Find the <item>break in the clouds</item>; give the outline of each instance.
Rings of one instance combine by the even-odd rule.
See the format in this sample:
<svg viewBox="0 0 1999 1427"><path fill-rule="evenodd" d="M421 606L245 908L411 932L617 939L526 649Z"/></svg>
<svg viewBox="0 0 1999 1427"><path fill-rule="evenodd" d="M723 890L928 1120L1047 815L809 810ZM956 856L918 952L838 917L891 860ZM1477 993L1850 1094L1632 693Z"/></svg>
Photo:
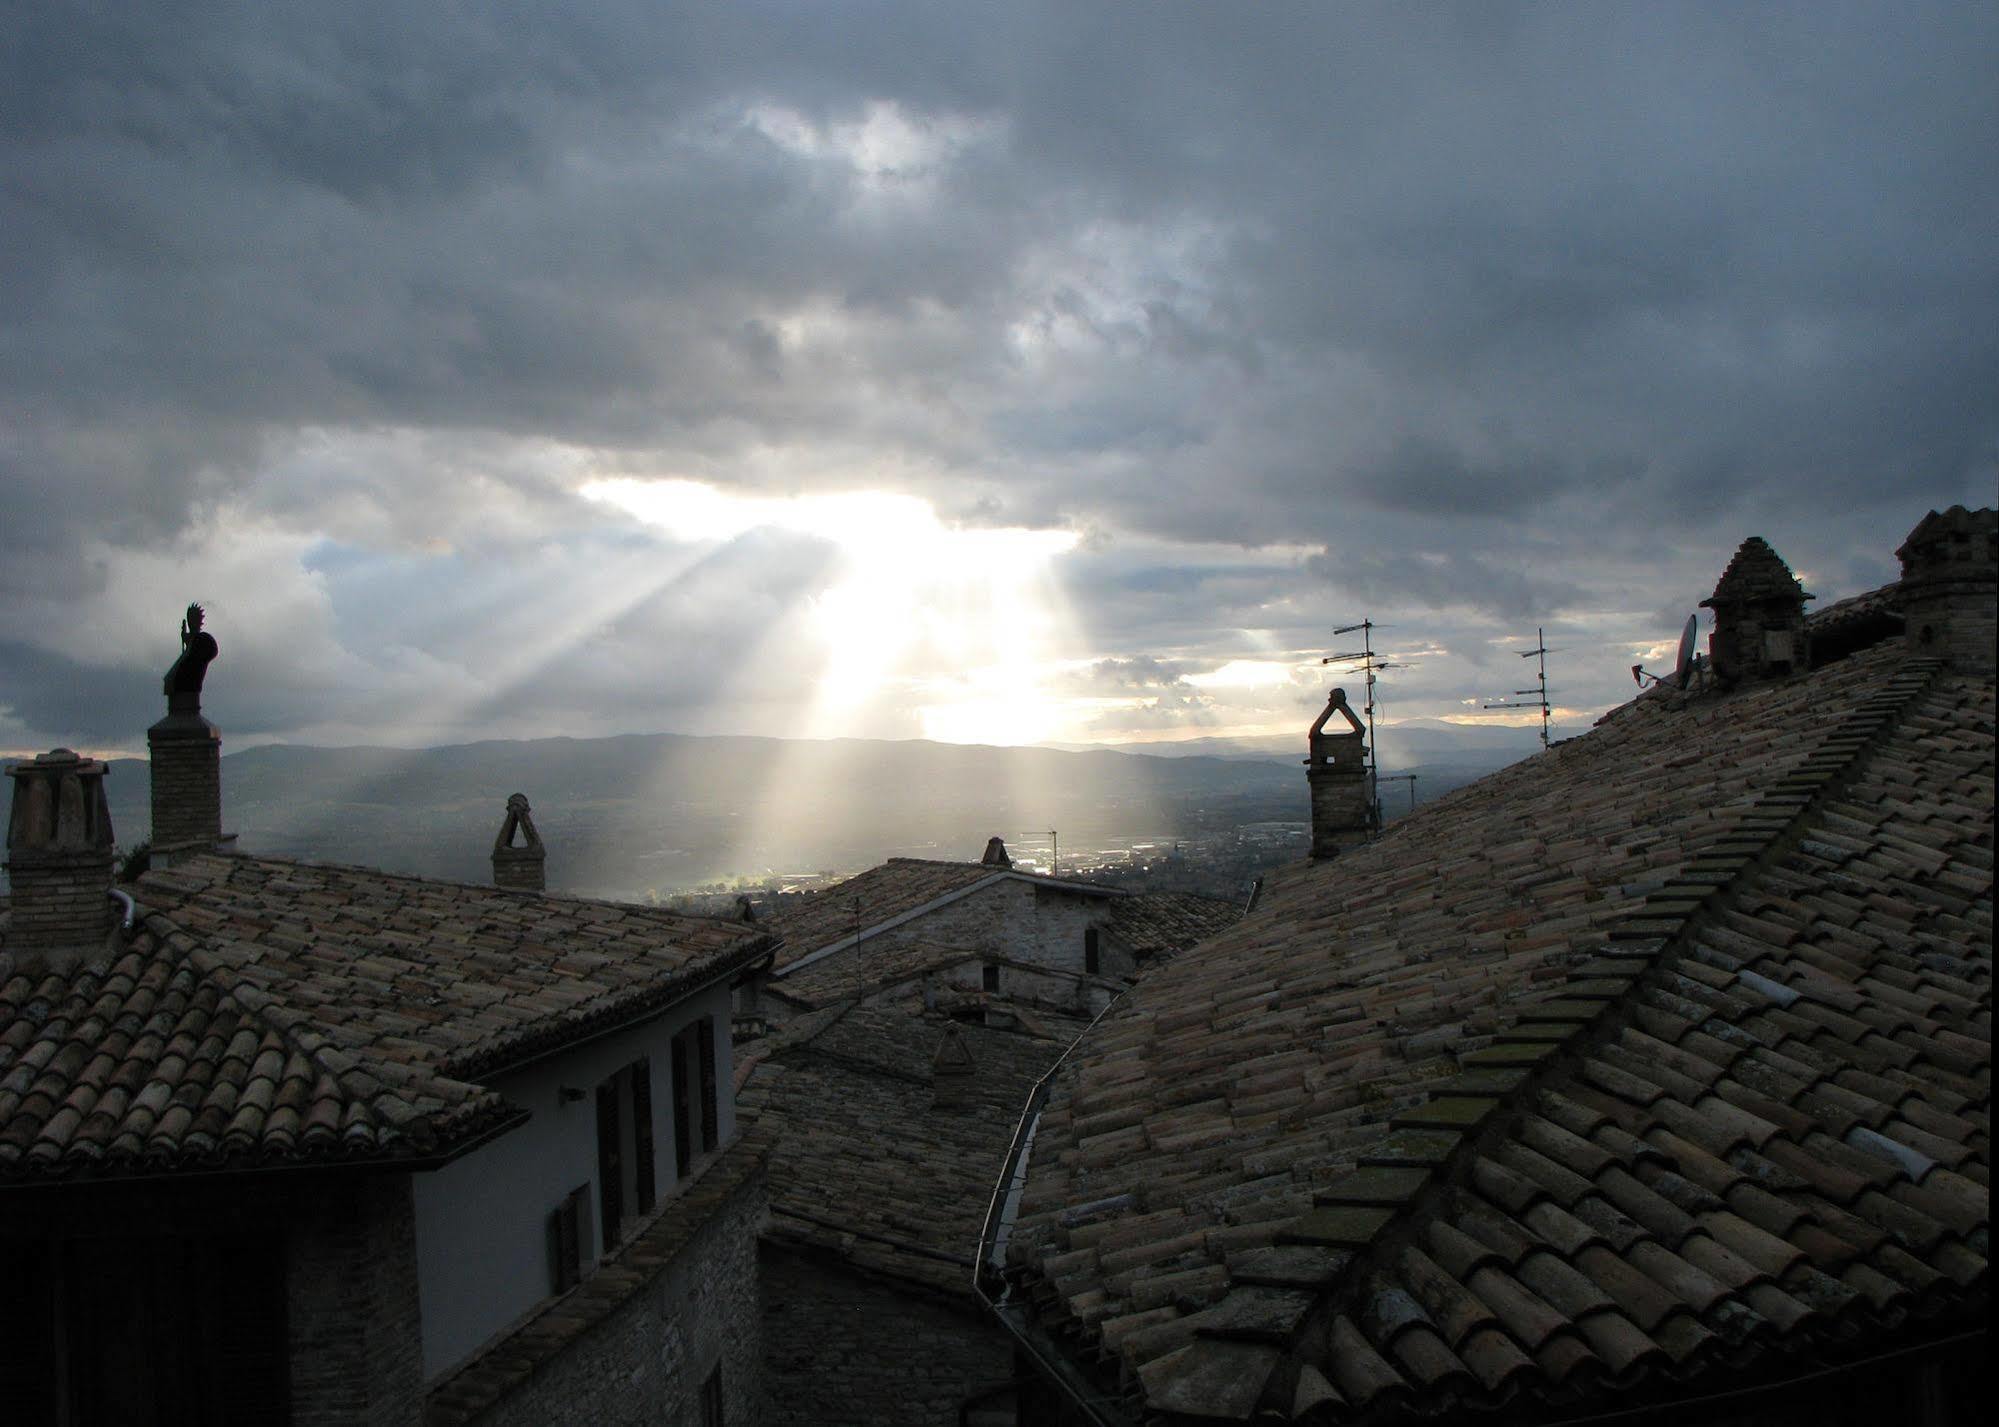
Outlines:
<svg viewBox="0 0 1999 1427"><path fill-rule="evenodd" d="M1547 628L1563 706L1586 713L1624 696L1630 659L1669 639L1743 535L1765 534L1827 600L1892 576L1897 540L1933 504L1991 502L1999 447L1999 19L1982 6L715 5L294 5L8 6L0 83L0 745L132 746L153 713L180 606L205 598L223 647L209 702L232 738L403 741L651 729L1067 740L1277 731L1310 718L1333 625L1371 614L1404 666L1383 696L1391 714L1458 714L1515 678L1510 653Z"/></svg>

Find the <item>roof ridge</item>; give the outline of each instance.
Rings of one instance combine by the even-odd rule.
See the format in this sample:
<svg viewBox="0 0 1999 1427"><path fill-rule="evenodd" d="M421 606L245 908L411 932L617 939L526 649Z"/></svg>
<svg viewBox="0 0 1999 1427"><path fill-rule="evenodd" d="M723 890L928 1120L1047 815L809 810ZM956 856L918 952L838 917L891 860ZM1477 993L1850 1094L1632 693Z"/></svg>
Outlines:
<svg viewBox="0 0 1999 1427"><path fill-rule="evenodd" d="M1850 718L1832 727L1796 770L1780 779L1735 820L1735 828L1610 928L1607 946L1569 969L1563 992L1523 1008L1499 1028L1493 1045L1460 1057L1460 1072L1390 1119L1391 1134L1358 1158L1358 1167L1313 1194L1314 1207L1280 1233L1278 1242L1335 1250L1348 1257L1338 1274L1320 1287L1320 1303L1345 1303L1370 1276L1384 1272L1419 1215L1466 1175L1481 1150L1500 1138L1530 1098L1582 1049L1615 1028L1616 1014L1645 975L1677 951L1708 914L1719 910L1783 847L1799 839L1815 815L1862 770L1880 741L1936 682L1940 660L1907 660L1879 692L1856 705ZM1226 1328L1205 1333L1226 1339Z"/></svg>
<svg viewBox="0 0 1999 1427"><path fill-rule="evenodd" d="M233 865L259 864L339 873L362 874L369 877L433 887L454 888L513 897L611 907L684 921L729 924L735 919L725 914L706 915L679 911L645 902L590 896L573 892L529 890L506 887L493 882L437 877L366 865L269 854L233 854L217 853L209 855ZM188 864L182 863L171 869L156 869L141 875L139 886L148 878L161 877L170 887ZM217 879L208 879L203 886L217 886Z"/></svg>

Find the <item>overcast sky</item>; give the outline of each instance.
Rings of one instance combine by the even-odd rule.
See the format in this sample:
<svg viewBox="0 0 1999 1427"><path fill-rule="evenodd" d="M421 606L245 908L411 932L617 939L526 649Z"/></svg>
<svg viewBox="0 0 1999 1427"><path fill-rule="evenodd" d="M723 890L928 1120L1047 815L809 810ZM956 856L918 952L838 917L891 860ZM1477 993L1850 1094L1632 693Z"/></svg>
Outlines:
<svg viewBox="0 0 1999 1427"><path fill-rule="evenodd" d="M1660 657L1743 537L1765 535L1825 602L1894 577L1894 546L1931 506L1992 503L1999 453L1999 7L1481 5L879 4L53 4L5 3L0 113L0 749L140 747L185 603L203 599L221 647L206 704L231 741L404 742L651 730L1081 741L1303 729L1323 697L1332 626L1370 615L1403 668L1383 688L1389 717L1460 716L1517 686L1535 627L1547 627L1558 704L1591 715L1628 696L1633 658Z"/></svg>

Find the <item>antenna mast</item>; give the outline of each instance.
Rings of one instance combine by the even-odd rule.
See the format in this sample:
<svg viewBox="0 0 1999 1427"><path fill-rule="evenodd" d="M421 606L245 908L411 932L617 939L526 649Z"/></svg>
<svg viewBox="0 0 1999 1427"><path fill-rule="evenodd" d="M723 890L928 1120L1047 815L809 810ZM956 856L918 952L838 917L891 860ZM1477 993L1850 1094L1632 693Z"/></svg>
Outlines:
<svg viewBox="0 0 1999 1427"><path fill-rule="evenodd" d="M1483 709L1539 708L1541 722L1540 737L1544 750L1550 746L1550 711L1546 672L1546 657L1549 651L1546 647L1544 630L1537 627L1537 640L1535 649L1519 652L1519 657L1538 659L1538 687L1514 691L1515 696L1533 696L1529 702L1483 703Z"/></svg>
<svg viewBox="0 0 1999 1427"><path fill-rule="evenodd" d="M1375 718L1377 707L1377 671L1405 666L1382 660L1372 648L1371 635L1374 625L1365 616L1362 621L1335 628L1334 635L1343 635L1358 631L1363 634L1363 650L1335 653L1322 658L1321 664L1353 663L1364 676L1365 698L1364 710L1367 726L1365 757L1368 780L1369 821L1378 830L1381 820L1378 786L1379 777L1375 743Z"/></svg>

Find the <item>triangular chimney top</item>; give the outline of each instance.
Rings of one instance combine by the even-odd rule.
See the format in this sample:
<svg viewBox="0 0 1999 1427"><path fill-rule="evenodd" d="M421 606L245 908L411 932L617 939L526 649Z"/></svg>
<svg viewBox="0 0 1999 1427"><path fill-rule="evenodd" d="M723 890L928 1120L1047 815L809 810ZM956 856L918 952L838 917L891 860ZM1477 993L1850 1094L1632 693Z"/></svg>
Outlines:
<svg viewBox="0 0 1999 1427"><path fill-rule="evenodd" d="M981 861L981 865L1005 868L1010 868L1012 863L1001 836L990 837Z"/></svg>
<svg viewBox="0 0 1999 1427"><path fill-rule="evenodd" d="M933 1106L951 1108L962 1106L970 1101L977 1071L977 1065L959 1027L954 1023L947 1023L933 1058L931 1070Z"/></svg>
<svg viewBox="0 0 1999 1427"><path fill-rule="evenodd" d="M507 799L505 817L492 852L495 885L520 890L541 891L545 889L545 870L546 850L533 822L529 802L524 794L514 793Z"/></svg>
<svg viewBox="0 0 1999 1427"><path fill-rule="evenodd" d="M1703 607L1719 610L1729 606L1751 601L1773 599L1808 601L1817 597L1805 591L1787 564L1763 538L1753 535L1743 542L1722 575L1711 597L1700 602Z"/></svg>

